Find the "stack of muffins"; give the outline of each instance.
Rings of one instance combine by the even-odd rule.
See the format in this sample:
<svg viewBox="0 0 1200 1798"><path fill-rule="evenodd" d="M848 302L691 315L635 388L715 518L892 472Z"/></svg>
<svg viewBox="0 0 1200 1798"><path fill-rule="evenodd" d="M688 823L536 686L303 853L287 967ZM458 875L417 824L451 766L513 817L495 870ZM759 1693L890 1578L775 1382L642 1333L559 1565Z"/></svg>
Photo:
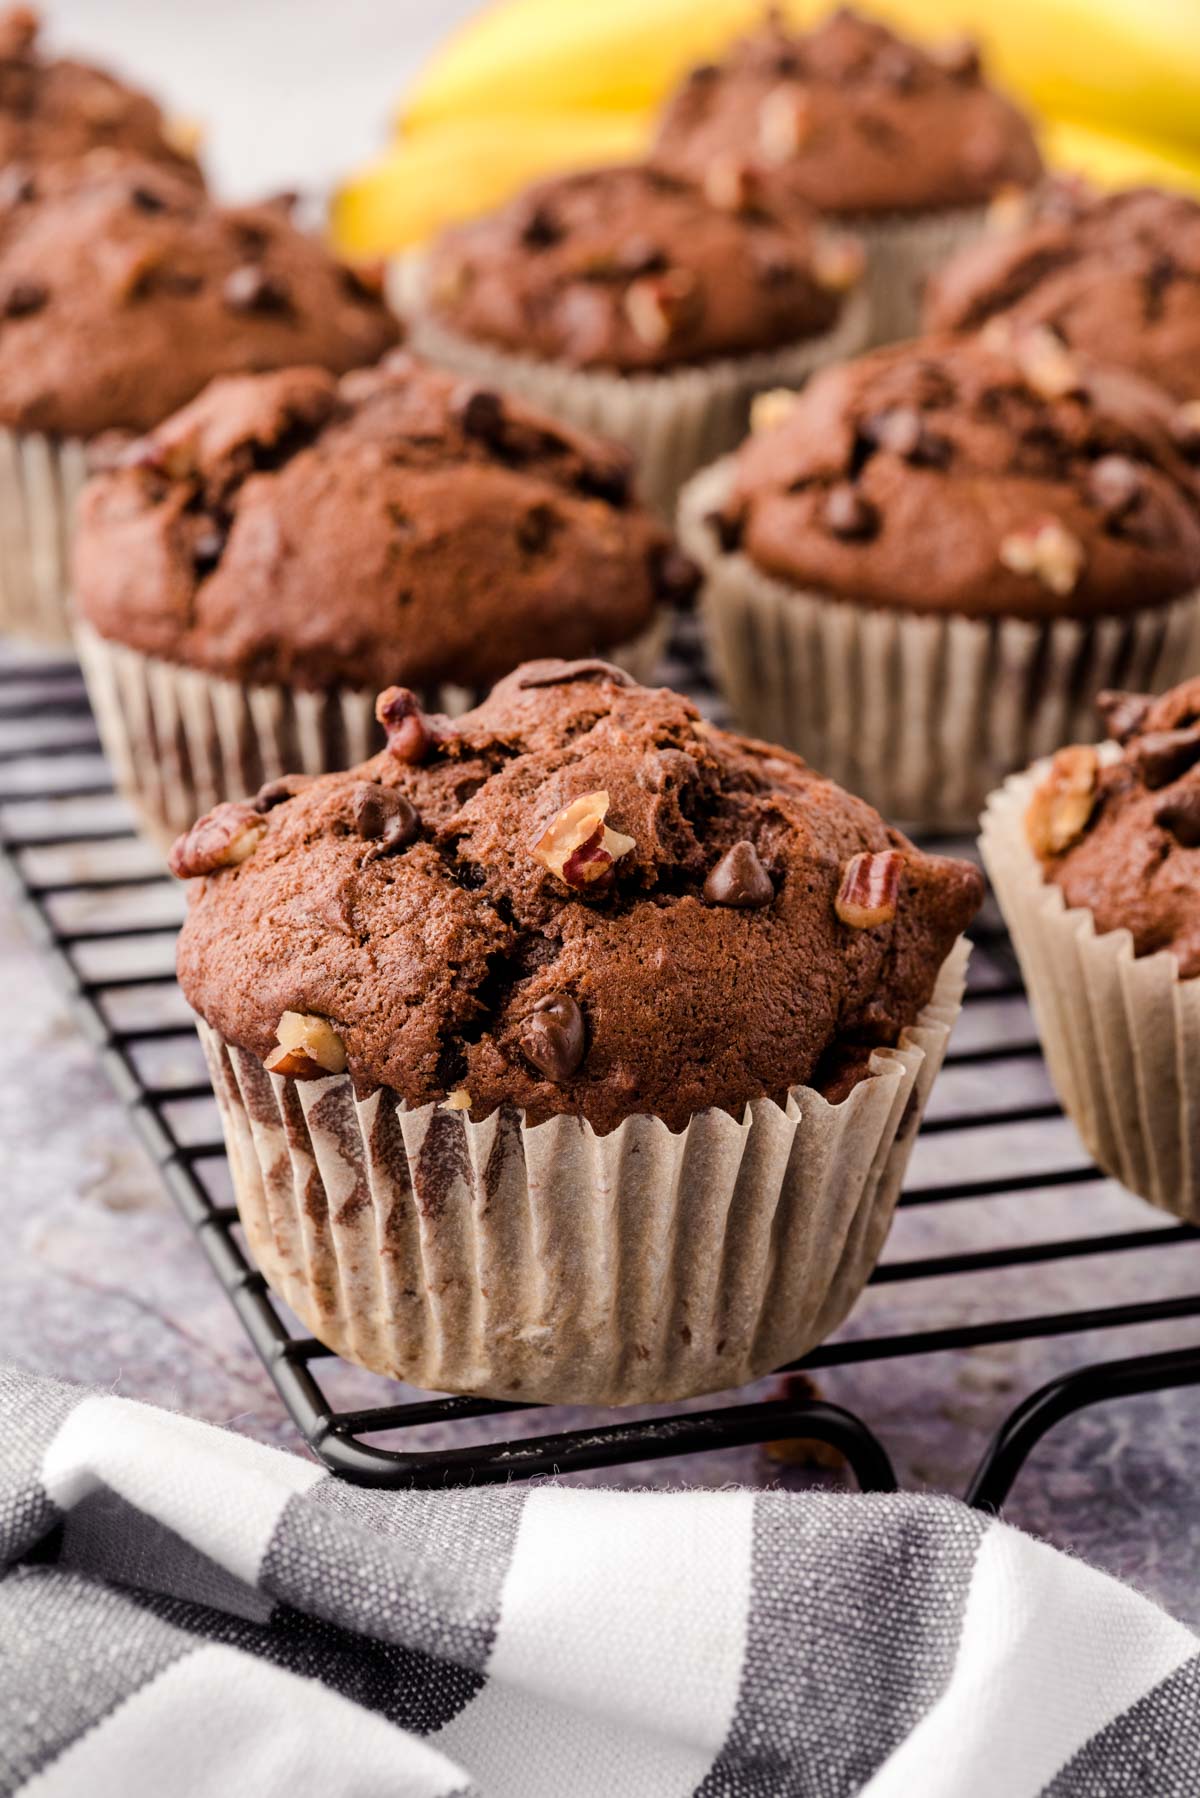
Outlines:
<svg viewBox="0 0 1200 1798"><path fill-rule="evenodd" d="M532 1401L647 1402L736 1385L802 1354L843 1319L876 1263L964 985L966 930L984 895L972 861L926 853L893 825L965 828L1012 769L1058 752L993 795L982 841L1070 1112L1101 1162L1154 1201L1200 1216L1189 1067L1200 960L1200 682L1137 698L1200 671L1200 207L1156 193L1101 198L1042 177L1029 123L986 83L970 44L921 49L844 9L802 37L771 20L669 99L647 162L546 180L393 271L408 346L375 278L339 266L276 205L218 208L148 101L87 70L39 61L25 14L0 31L23 94L0 198L0 604L6 622L61 626L72 534L74 628L102 733L124 792L190 892L178 974L201 1025L249 1244L270 1283L324 1342L369 1367L425 1386ZM701 583L713 661L743 736L648 680L670 614ZM1080 744L1104 688L1113 746ZM86 445L94 474L72 516Z"/></svg>

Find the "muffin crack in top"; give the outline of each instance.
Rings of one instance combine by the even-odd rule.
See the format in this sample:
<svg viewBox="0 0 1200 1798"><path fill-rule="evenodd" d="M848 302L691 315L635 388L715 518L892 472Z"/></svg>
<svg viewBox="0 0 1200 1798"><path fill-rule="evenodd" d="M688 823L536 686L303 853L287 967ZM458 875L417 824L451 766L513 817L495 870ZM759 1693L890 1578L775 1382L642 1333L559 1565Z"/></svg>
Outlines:
<svg viewBox="0 0 1200 1798"><path fill-rule="evenodd" d="M361 1093L384 1085L414 1106L440 1099L482 1114L513 1104L534 1122L559 1113L579 1115L604 1132L637 1111L660 1116L674 1129L711 1105L738 1114L748 1100L817 1080L835 1100L850 1090L876 1045L892 1043L928 999L945 955L981 900L981 879L970 865L923 854L861 802L814 774L795 757L709 727L688 701L592 662L526 664L500 684L483 706L456 721L424 715L399 688L380 696L392 748L356 770L298 783L204 819L175 849L176 872L201 875L180 944L179 975L190 1002L221 1035L282 1072L331 1073L340 1056Z"/></svg>

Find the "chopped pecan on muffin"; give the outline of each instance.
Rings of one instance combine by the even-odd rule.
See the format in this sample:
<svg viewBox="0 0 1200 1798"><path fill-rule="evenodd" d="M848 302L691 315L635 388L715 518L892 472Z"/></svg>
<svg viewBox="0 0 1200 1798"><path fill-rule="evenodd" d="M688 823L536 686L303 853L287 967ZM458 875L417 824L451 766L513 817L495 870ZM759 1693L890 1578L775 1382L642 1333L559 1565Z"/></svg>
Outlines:
<svg viewBox="0 0 1200 1798"><path fill-rule="evenodd" d="M806 206L773 206L755 180L709 180L702 188L646 165L628 165L562 176L538 183L495 214L445 232L432 251L424 286L433 317L468 339L580 369L643 373L753 354L829 332L863 268L859 246L823 227Z"/></svg>
<svg viewBox="0 0 1200 1798"><path fill-rule="evenodd" d="M100 636L149 656L238 680L315 689L372 689L395 679L425 690L444 682L477 690L545 647L576 656L627 643L650 625L658 601L688 597L697 576L669 535L634 499L630 457L620 448L560 424L516 400L425 367L403 352L340 380L311 367L219 380L152 434L125 447L113 468L94 477L81 501L74 585L82 617Z"/></svg>
<svg viewBox="0 0 1200 1798"><path fill-rule="evenodd" d="M725 552L739 549L760 569L798 587L889 609L1022 618L1123 614L1186 594L1200 583L1200 484L1184 412L1165 393L1132 375L1099 368L1069 352L1054 333L1037 327L1001 344L945 335L883 350L817 376L774 426L753 435L734 460L726 495L710 525Z"/></svg>
<svg viewBox="0 0 1200 1798"><path fill-rule="evenodd" d="M930 998L942 961L982 900L982 879L971 864L924 854L869 808L782 751L708 727L689 702L668 691L642 688L602 662L541 662L518 667L477 710L455 720L426 717L417 733L408 695L384 694L380 711L398 723L391 746L365 765L309 782L259 815L246 806L203 821L177 845L172 864L180 876L201 875L179 945L179 976L190 1003L224 1040L301 1079L348 1068L360 1093L387 1086L414 1107L438 1101L484 1116L504 1104L523 1108L529 1122L572 1113L605 1133L636 1112L653 1114L676 1130L710 1106L739 1115L749 1100L815 1082L839 1097L864 1069L871 1046L892 1044Z"/></svg>
<svg viewBox="0 0 1200 1798"><path fill-rule="evenodd" d="M899 37L883 25L842 7L804 35L792 33L772 14L758 31L738 41L720 62L695 68L666 106L652 154L655 161L675 172L710 182L740 177L833 214L861 216L920 213L981 205L1006 184L1026 185L1037 179L1042 166L1029 123L1020 111L985 82L977 48L966 39L926 49Z"/></svg>
<svg viewBox="0 0 1200 1798"><path fill-rule="evenodd" d="M101 147L126 152L169 167L198 186L203 179L191 152L163 118L158 106L145 94L122 83L104 70L73 60L42 58L38 53L39 18L35 10L17 6L0 14L0 186L15 189L42 167L74 161Z"/></svg>
<svg viewBox="0 0 1200 1798"><path fill-rule="evenodd" d="M1194 678L1157 698L1114 692L1101 695L1100 709L1120 754L1106 754L1089 745L1059 750L1033 793L1025 818L1026 836L1048 879L1060 888L1068 907L1090 910L1098 934L1122 928L1130 931L1137 957L1169 949L1185 979L1200 975L1200 678Z"/></svg>
<svg viewBox="0 0 1200 1798"><path fill-rule="evenodd" d="M927 293L926 324L935 331L1042 326L1052 328L1068 346L1107 364L1128 368L1166 387L1183 401L1200 401L1200 202L1189 196L1146 187L1105 194L1093 192L1078 181L1057 180L1032 195L997 201L995 227L934 275Z"/></svg>
<svg viewBox="0 0 1200 1798"><path fill-rule="evenodd" d="M65 438L90 438L109 429L148 430L219 374L312 363L340 372L373 361L398 340L398 327L377 293L292 224L282 203L221 208L174 170L108 151L93 151L77 164L41 169L0 195L0 426Z"/></svg>

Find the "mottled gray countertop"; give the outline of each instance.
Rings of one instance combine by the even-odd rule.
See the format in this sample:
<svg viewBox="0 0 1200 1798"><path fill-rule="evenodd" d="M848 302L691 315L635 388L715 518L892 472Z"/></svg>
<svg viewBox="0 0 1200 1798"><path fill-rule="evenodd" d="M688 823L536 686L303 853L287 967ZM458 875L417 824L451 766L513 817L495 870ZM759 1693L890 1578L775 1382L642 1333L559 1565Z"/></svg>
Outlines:
<svg viewBox="0 0 1200 1798"><path fill-rule="evenodd" d="M0 990L6 994L6 1074L0 1085L0 1218L8 1248L0 1263L0 1359L175 1407L291 1448L302 1446L236 1318L174 1208L88 1045L74 1026L46 967L0 896ZM1200 1591L1193 1573L1200 1542L1200 1388L1102 1405L1064 1421L1044 1440L1020 1476L1006 1514L1014 1521L1132 1581L1187 1620L1200 1623ZM1200 1324L1183 1322L833 1368L819 1375L823 1396L856 1410L883 1440L905 1487L962 1491L994 1429L1017 1401L1053 1375L1086 1362L1193 1342ZM1200 1240L1030 1266L887 1283L869 1288L842 1333L872 1335L1195 1292L1200 1274ZM901 1210L884 1255L885 1264L949 1252L1171 1225L1108 1181ZM910 1180L925 1185L1078 1165L1085 1159L1069 1123L1060 1118L1006 1128L953 1132L918 1139ZM840 1473L782 1469L753 1447L573 1477L583 1481L655 1485L841 1481ZM535 1416L433 1426L405 1446L426 1447L595 1421L595 1414L544 1411ZM934 1094L932 1116L985 1110L997 1100L997 1068L965 1065L945 1071ZM979 1000L964 1013L957 1040L969 1047L1007 1033L1014 1042L1032 1033L1023 1001ZM353 1406L403 1397L403 1388L325 1361L320 1374L336 1404ZM1004 1104L1035 1105L1051 1096L1039 1060L1004 1063ZM203 1077L198 1046L183 1037L160 1051L155 1080L184 1083ZM173 1121L182 1134L209 1126L209 1101L182 1102ZM150 889L149 902L166 925L181 903L178 889ZM182 1003L173 989L159 989L156 1002L174 1016ZM43 880L63 871L45 854L33 870ZM0 723L0 745L30 725Z"/></svg>

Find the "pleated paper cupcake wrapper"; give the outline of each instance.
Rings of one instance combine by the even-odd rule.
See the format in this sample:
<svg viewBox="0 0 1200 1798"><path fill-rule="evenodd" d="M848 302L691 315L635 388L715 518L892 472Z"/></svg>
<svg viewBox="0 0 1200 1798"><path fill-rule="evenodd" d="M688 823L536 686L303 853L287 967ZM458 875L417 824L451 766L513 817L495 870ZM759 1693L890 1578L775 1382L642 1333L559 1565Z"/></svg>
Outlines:
<svg viewBox="0 0 1200 1798"><path fill-rule="evenodd" d="M526 356L505 353L452 333L419 309L420 262L406 257L393 280L393 300L409 320L409 346L430 361L502 391L510 391L568 423L625 444L636 457L638 495L670 520L682 483L699 468L735 447L747 433L751 399L766 388L800 386L817 369L855 354L866 341L869 308L863 291L848 297L837 326L829 333L769 352L653 375L626 376L577 370Z"/></svg>
<svg viewBox="0 0 1200 1798"><path fill-rule="evenodd" d="M987 208L980 207L912 216L894 215L879 217L850 215L838 221L862 240L868 256L865 283L869 311L868 344L874 347L920 335L923 292L928 276L966 245L976 240L986 230Z"/></svg>
<svg viewBox="0 0 1200 1798"><path fill-rule="evenodd" d="M545 1402L616 1404L663 1401L740 1385L802 1354L840 1324L867 1281L888 1230L918 1122L960 1006L968 948L959 942L941 971L932 999L895 1049L876 1051L869 1075L836 1107L805 1087L793 1089L783 1107L766 1098L749 1105L742 1120L708 1110L675 1135L651 1116L635 1116L604 1137L573 1117L529 1127L511 1110L477 1122L437 1104L409 1112L392 1091L357 1100L347 1075L297 1083L267 1072L258 1057L230 1045L199 1024L224 1125L236 1197L250 1249L270 1285L322 1342L354 1362L424 1388Z"/></svg>
<svg viewBox="0 0 1200 1798"><path fill-rule="evenodd" d="M71 635L68 601L75 502L87 476L84 444L77 441L0 430L0 632L53 646L69 644Z"/></svg>
<svg viewBox="0 0 1200 1798"><path fill-rule="evenodd" d="M1106 686L1156 692L1200 670L1200 591L1117 618L1028 620L911 613L882 609L795 588L762 573L743 554L724 554L705 519L728 494L733 461L728 459L689 482L680 501L679 540L706 572L702 612L715 671L739 723L755 735L791 747L822 772L869 800L892 821L929 829L972 830L988 794L1007 774L1069 742L1090 741L1096 732L1095 696Z"/></svg>
<svg viewBox="0 0 1200 1798"><path fill-rule="evenodd" d="M1041 770L1035 768L1011 778L990 800L982 821L981 852L999 904L1012 935L1054 1086L1086 1149L1102 1169L1138 1195L1189 1223L1200 1224L1200 979L1180 979L1177 959L1167 951L1136 958L1128 929L1097 934L1090 910L1067 907L1061 889L1046 881L1024 835L1024 815Z"/></svg>
<svg viewBox="0 0 1200 1798"><path fill-rule="evenodd" d="M292 773L317 775L354 766L384 745L374 714L376 693L346 688L317 692L281 686L243 684L151 657L103 638L81 620L76 623L75 638L101 740L121 795L131 804L145 832L165 851L175 836L218 802L252 795L264 782ZM661 616L635 641L603 653L638 679L648 680L661 652L668 624ZM458 716L483 696L461 687L443 685L422 695L429 709Z"/></svg>

